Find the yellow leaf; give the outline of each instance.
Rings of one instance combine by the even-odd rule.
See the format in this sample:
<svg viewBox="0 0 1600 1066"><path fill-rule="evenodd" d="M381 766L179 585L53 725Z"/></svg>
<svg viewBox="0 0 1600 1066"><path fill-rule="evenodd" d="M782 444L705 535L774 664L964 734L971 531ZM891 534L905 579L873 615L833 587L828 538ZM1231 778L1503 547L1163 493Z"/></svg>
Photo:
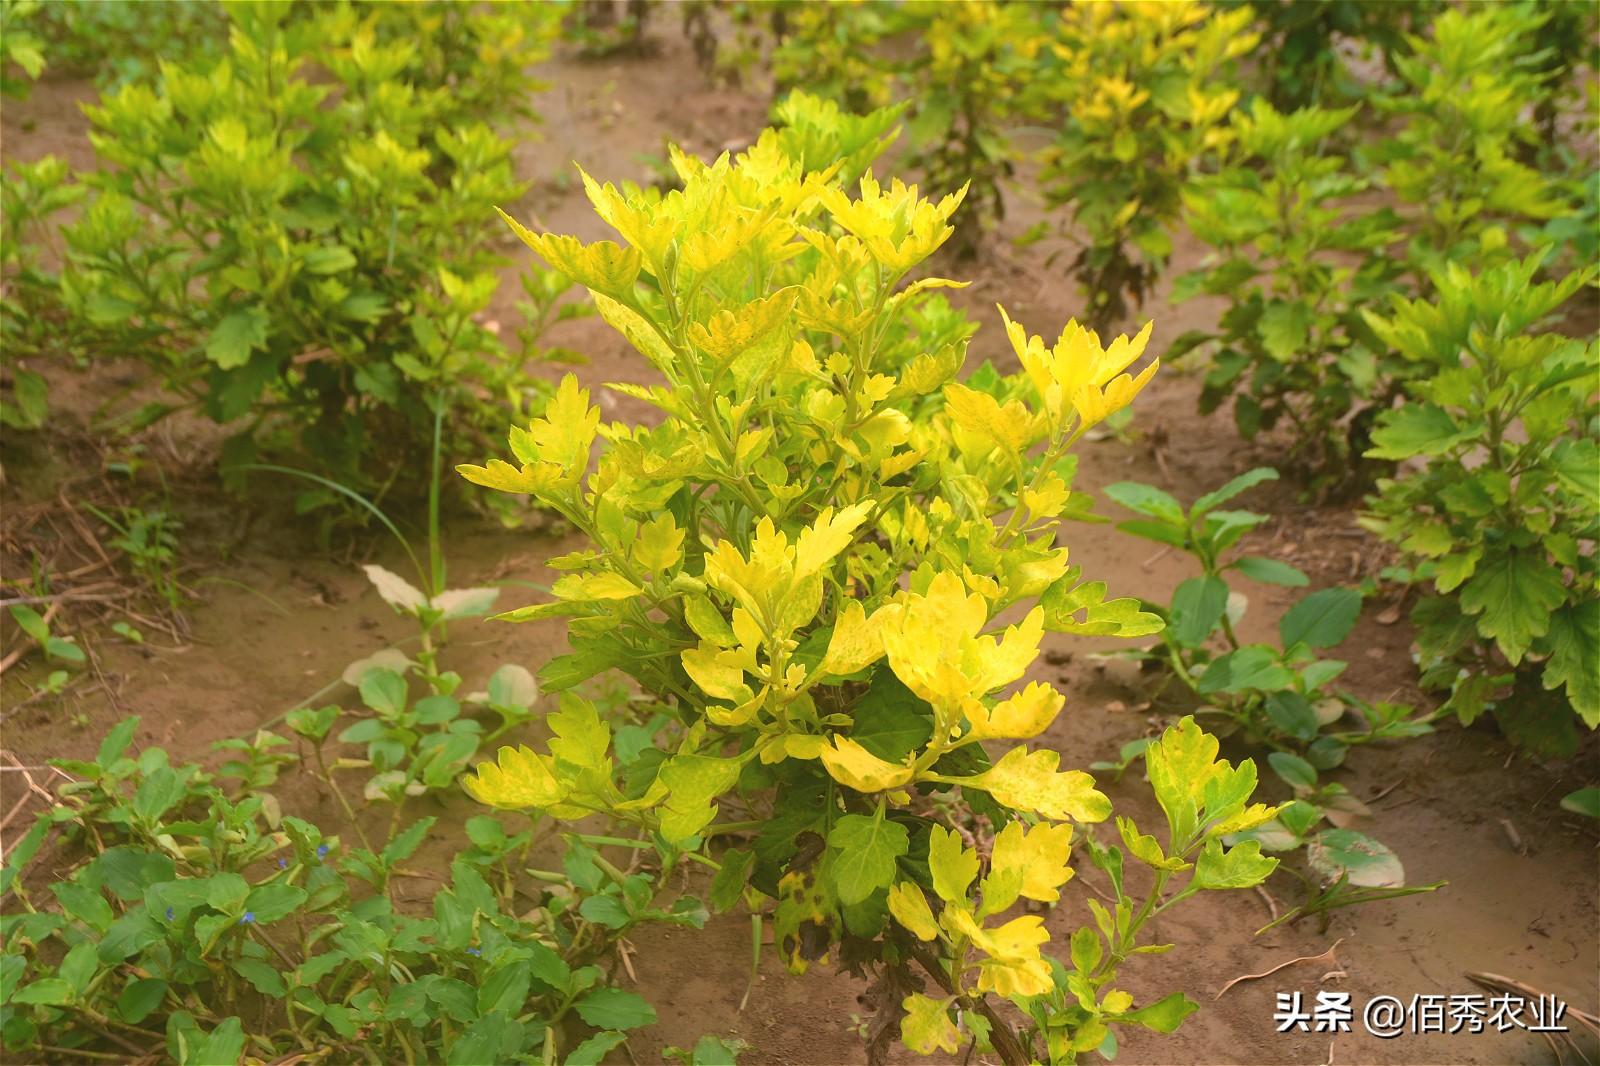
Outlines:
<svg viewBox="0 0 1600 1066"><path fill-rule="evenodd" d="M887 900L889 911L902 926L922 940L931 941L937 938L938 928L925 895L919 886L910 882L900 882L890 888Z"/></svg>
<svg viewBox="0 0 1600 1066"><path fill-rule="evenodd" d="M1020 456L1036 437L1034 417L1022 404L1014 400L1002 406L991 396L956 383L944 386L945 410L956 424L1012 454Z"/></svg>
<svg viewBox="0 0 1600 1066"><path fill-rule="evenodd" d="M930 1055L939 1050L954 1054L959 1049L960 1033L949 1017L949 1007L954 997L936 1000L919 993L912 993L901 1002L906 1013L901 1022L901 1038L907 1048L920 1055Z"/></svg>
<svg viewBox="0 0 1600 1066"><path fill-rule="evenodd" d="M569 574L557 580L552 586L551 592L560 599L585 602L592 601L626 599L640 594L643 590L623 576L609 571L590 574Z"/></svg>
<svg viewBox="0 0 1600 1066"><path fill-rule="evenodd" d="M1064 696L1049 685L1041 682L1032 682L1024 689L989 709L975 702L968 709L968 717L973 727L969 737L980 739L994 738L1027 739L1042 733L1055 719L1064 705Z"/></svg>
<svg viewBox="0 0 1600 1066"><path fill-rule="evenodd" d="M624 248L610 241L602 241L586 246L574 237L554 234L536 234L513 219L504 211L496 208L497 212L523 242L540 255L554 269L589 289L615 297L630 295L641 266L640 253L634 248Z"/></svg>
<svg viewBox="0 0 1600 1066"><path fill-rule="evenodd" d="M689 340L718 363L725 362L777 328L790 318L799 291L798 287L790 287L732 310L724 309L717 312L705 323L691 323L688 330Z"/></svg>
<svg viewBox="0 0 1600 1066"><path fill-rule="evenodd" d="M659 370L666 371L677 360L673 350L646 318L619 302L601 294L594 294L594 303L601 318L624 336L640 354Z"/></svg>
<svg viewBox="0 0 1600 1066"><path fill-rule="evenodd" d="M1152 361L1136 379L1120 373L1143 354L1153 326L1148 323L1136 337L1119 336L1108 346L1103 346L1097 333L1069 321L1054 346L1047 350L1041 337L1030 336L1000 308L1007 334L1020 362L1043 400L1047 414L1059 427L1070 403L1079 416L1079 430L1089 427L1130 403L1154 373L1159 361Z"/></svg>
<svg viewBox="0 0 1600 1066"><path fill-rule="evenodd" d="M1007 959L1025 959L1038 957L1040 947L1049 941L1049 933L1044 927L1043 917L1036 915L1027 915L1012 920L993 930L980 930L972 934L974 945L992 957Z"/></svg>
<svg viewBox="0 0 1600 1066"><path fill-rule="evenodd" d="M552 775L547 758L538 755L526 746L515 748L506 746L499 749L497 762L481 762L477 766L474 773L462 776L462 785L469 795L484 804L505 809L548 808L559 803L567 794L567 789Z"/></svg>
<svg viewBox="0 0 1600 1066"><path fill-rule="evenodd" d="M1005 995L1038 995L1048 991L1053 984L1048 963L1040 954L1040 948L1050 939L1040 916L1032 915L1016 918L994 930L984 929L965 909L952 907L946 910L945 917L953 930L968 937L973 946L989 957L980 962L979 989Z"/></svg>
<svg viewBox="0 0 1600 1066"><path fill-rule="evenodd" d="M927 453L919 449L912 449L897 453L886 458L879 464L878 473L879 479L886 482L917 465Z"/></svg>
<svg viewBox="0 0 1600 1066"><path fill-rule="evenodd" d="M724 651L709 643L702 643L697 647L684 650L679 656L685 671L700 689L715 698L728 700L738 704L751 698L751 690L743 681L744 673L741 654L735 650Z"/></svg>
<svg viewBox="0 0 1600 1066"><path fill-rule="evenodd" d="M662 764L659 775L670 791L663 808L660 825L662 835L672 842L681 841L697 833L714 819L718 807L711 801L731 788L738 778L743 762L741 758L721 758L681 752Z"/></svg>
<svg viewBox="0 0 1600 1066"><path fill-rule="evenodd" d="M801 531L796 542L793 567L795 577L802 578L819 571L850 544L853 531L862 523L873 508L872 501L860 501L843 508L836 513L832 507L824 509L811 526Z"/></svg>
<svg viewBox="0 0 1600 1066"><path fill-rule="evenodd" d="M657 574L662 574L674 567L682 557L682 547L685 531L677 526L673 516L668 512L641 526L632 547L633 557L640 565Z"/></svg>
<svg viewBox="0 0 1600 1066"><path fill-rule="evenodd" d="M726 620L709 599L702 595L690 594L684 597L683 604L685 619L698 637L719 647L729 647L740 642Z"/></svg>
<svg viewBox="0 0 1600 1066"><path fill-rule="evenodd" d="M1219 836L1242 832L1256 827L1276 816L1287 804L1271 805L1256 803L1236 815L1207 827L1207 836Z"/></svg>
<svg viewBox="0 0 1600 1066"><path fill-rule="evenodd" d="M784 743L783 747L788 757L805 760L818 759L827 747L826 738L818 735L799 735L791 734L784 738Z"/></svg>
<svg viewBox="0 0 1600 1066"><path fill-rule="evenodd" d="M876 625L867 618L860 601L850 600L839 614L832 633L826 654L819 669L838 676L855 673L883 656L883 644Z"/></svg>
<svg viewBox="0 0 1600 1066"><path fill-rule="evenodd" d="M854 740L844 737L835 737L832 747L821 748L820 756L829 774L837 781L859 792L868 793L884 791L909 783L914 775L911 766L893 764L880 759Z"/></svg>
<svg viewBox="0 0 1600 1066"><path fill-rule="evenodd" d="M1043 995L1052 989L1053 982L1049 963L1041 958L1021 960L983 960L979 965L978 989L982 992L993 992L1003 997Z"/></svg>
<svg viewBox="0 0 1600 1066"><path fill-rule="evenodd" d="M579 166L579 171L587 194L600 216L616 230L627 242L640 250L642 255L651 265L654 273L660 273L668 249L677 231L679 220L670 217L654 218L638 204L631 202L620 194L610 182L601 187Z"/></svg>
<svg viewBox="0 0 1600 1066"><path fill-rule="evenodd" d="M1129 405L1153 375L1159 366L1159 360L1152 360L1135 379L1126 374L1121 375L1109 382L1103 390L1093 385L1083 385L1072 393L1072 403L1080 418L1080 429L1087 428Z"/></svg>
<svg viewBox="0 0 1600 1066"><path fill-rule="evenodd" d="M486 467L467 464L457 465L455 469L462 476L475 484L500 491L521 494L538 494L556 484L562 477L562 470L553 464L540 462L524 464L519 468L499 459L489 459Z"/></svg>
<svg viewBox="0 0 1600 1066"><path fill-rule="evenodd" d="M590 451L597 432L601 413L599 407L589 407L589 391L580 387L575 375L567 374L563 378L541 417L530 425L528 434L543 461L556 464L569 480L581 476L588 464Z"/></svg>
<svg viewBox="0 0 1600 1066"><path fill-rule="evenodd" d="M1045 518L1058 516L1065 506L1070 494L1066 485L1054 472L1050 472L1037 489L1031 488L1024 489L1021 495L1022 503L1034 518Z"/></svg>
<svg viewBox="0 0 1600 1066"><path fill-rule="evenodd" d="M1110 1014L1119 1014L1128 1010L1133 1005L1133 998L1131 994L1122 990L1112 989L1105 994L1101 1001L1100 1005L1102 1012Z"/></svg>
<svg viewBox="0 0 1600 1066"><path fill-rule="evenodd" d="M1055 821L1072 820L1083 822L1102 822L1111 812L1109 800L1094 788L1093 778L1083 771L1056 772L1060 757L1058 752L1044 749L1032 751L1020 746L1011 750L999 761L979 775L960 778L942 777L938 779L986 791L997 801L1009 807L1032 812Z"/></svg>
<svg viewBox="0 0 1600 1066"><path fill-rule="evenodd" d="M1019 626L1008 626L1000 640L980 634L988 619L989 606L983 595L967 592L961 578L946 570L934 575L924 596L906 592L874 614L883 642L885 654L897 677L913 692L937 708L969 710L972 701L1019 678L1038 653L1038 643L1043 631L1043 611L1036 607Z"/></svg>
<svg viewBox="0 0 1600 1066"><path fill-rule="evenodd" d="M998 871L1020 870L1020 895L1042 902L1056 902L1059 898L1059 890L1075 873L1068 865L1072 834L1072 826L1040 824L1025 829L1019 821L1013 820L995 837L991 859L991 876ZM986 906L991 902L985 897Z"/></svg>
<svg viewBox="0 0 1600 1066"><path fill-rule="evenodd" d="M979 870L979 860L975 851L965 847L960 836L952 830L936 825L931 828L928 862L936 893L945 901L953 904L965 901L970 887Z"/></svg>
<svg viewBox="0 0 1600 1066"><path fill-rule="evenodd" d="M960 367L964 349L956 345L946 345L935 352L919 354L912 359L901 369L898 389L903 395L925 395L943 386Z"/></svg>

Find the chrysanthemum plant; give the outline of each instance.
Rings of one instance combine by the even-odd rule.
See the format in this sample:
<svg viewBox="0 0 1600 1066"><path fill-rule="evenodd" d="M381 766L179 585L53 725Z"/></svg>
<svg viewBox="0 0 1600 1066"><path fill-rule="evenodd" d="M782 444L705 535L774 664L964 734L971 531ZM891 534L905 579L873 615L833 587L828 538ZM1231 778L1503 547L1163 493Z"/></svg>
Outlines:
<svg viewBox="0 0 1600 1066"><path fill-rule="evenodd" d="M1158 630L1160 620L1081 577L1056 533L1073 506L1070 448L1087 430L1132 400L1156 369L1124 373L1142 354L1149 331L1109 344L1071 323L1052 347L1006 320L1023 373L957 378L973 328L932 291L958 282L909 276L947 238L959 195L930 202L913 187L861 177L853 196L840 171L860 171L892 138L893 112L854 117L798 94L748 153L708 164L674 152L684 189L664 195L583 180L592 202L623 243L535 233L507 221L548 263L591 290L600 312L660 375L661 384L608 386L661 408L657 425L606 425L574 378L564 380L544 417L510 432L515 461L459 468L474 483L534 497L567 517L592 543L556 560L555 600L510 612L511 620L567 615L572 652L545 665L542 686L558 692L606 669L622 670L677 712L672 747L630 761L625 775L608 726L584 699L563 695L547 752L507 747L464 782L481 802L572 820L602 814L719 864L711 901L770 910L780 953L794 972L831 955L876 982L870 1057L881 1059L895 1036L923 1054L973 1039L1009 1062L1068 1061L1111 1040L1115 1022L1171 1030L1194 1006L1178 994L1140 1008L1114 985L1117 965L1138 951L1141 926L1157 912L1199 889L1253 886L1274 867L1252 842L1226 849L1222 836L1265 821L1274 811L1249 802L1256 768L1216 761L1216 743L1186 720L1150 749L1149 776L1170 824L1165 844L1117 819L1125 849L1152 874L1123 876L1124 852L1074 828L1109 819L1112 807L1087 773L1059 768L1060 754L1041 741L1066 697L1039 680L1018 689L1046 631L1131 636ZM1042 954L1050 935L1040 914L1005 917L1022 898L1052 904L1074 872L1068 863L1074 840L1108 876L1110 907L1090 899L1095 922L1072 935L1069 960Z"/></svg>

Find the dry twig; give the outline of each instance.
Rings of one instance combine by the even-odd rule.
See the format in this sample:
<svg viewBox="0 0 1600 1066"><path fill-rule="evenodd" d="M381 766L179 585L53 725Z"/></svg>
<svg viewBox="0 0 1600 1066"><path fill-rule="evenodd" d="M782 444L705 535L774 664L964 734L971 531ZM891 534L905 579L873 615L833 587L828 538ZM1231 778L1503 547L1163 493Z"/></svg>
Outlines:
<svg viewBox="0 0 1600 1066"><path fill-rule="evenodd" d="M1296 958L1289 960L1261 973L1242 975L1231 980L1218 991L1214 998L1219 999L1235 985L1245 981L1260 979L1271 975L1291 966L1302 962L1326 960L1338 966L1338 962L1335 952L1338 946L1342 943L1344 938L1340 938L1321 954Z"/></svg>

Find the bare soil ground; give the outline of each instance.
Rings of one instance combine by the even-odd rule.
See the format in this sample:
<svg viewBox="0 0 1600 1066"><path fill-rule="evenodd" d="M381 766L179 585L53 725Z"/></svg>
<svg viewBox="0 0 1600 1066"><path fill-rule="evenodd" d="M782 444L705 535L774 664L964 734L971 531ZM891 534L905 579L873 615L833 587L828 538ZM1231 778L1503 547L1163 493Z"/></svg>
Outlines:
<svg viewBox="0 0 1600 1066"><path fill-rule="evenodd" d="M1274 992L1349 990L1358 1006L1372 996L1476 993L1465 972L1493 970L1595 1012L1600 958L1595 830L1557 808L1559 797L1595 776L1592 744L1584 761L1545 765L1516 754L1491 729L1445 726L1438 734L1387 748L1358 749L1337 777L1374 808L1370 829L1403 857L1411 883L1450 880L1439 893L1337 912L1324 930L1311 921L1253 937L1269 917L1266 900L1250 893L1210 894L1158 920L1153 936L1178 948L1128 965L1126 987L1141 999L1183 988L1203 1006L1175 1036L1125 1033L1121 1063L1530 1063L1554 1061L1552 1047L1526 1032L1374 1038L1364 1034L1275 1034ZM139 743L164 745L178 758L208 760L211 742L266 726L337 678L347 663L408 636L350 560L319 550L308 535L271 520L254 523L199 470L177 476L188 552L211 552L199 572L228 579L204 584L175 639L156 632L144 647L97 639L104 684L79 684L62 700L23 701L42 670L27 663L3 677L3 747L26 764L91 753L104 731L127 713L142 715ZM642 156L664 157L664 137L704 156L747 143L764 123L767 99L756 92L708 88L685 46L671 33L654 56L594 62L557 58L545 68L544 139L521 152L518 165L539 184L521 209L549 228L594 240L607 234L584 200L570 160L602 179L647 178ZM660 1061L663 1046L690 1047L703 1032L737 1036L752 1045L745 1062L809 1064L863 1061L854 1025L862 985L824 964L792 977L765 951L758 980L742 1012L751 949L747 917L714 918L705 931L651 929L636 937L632 968L661 1021L630 1041L637 1062ZM1164 368L1138 403L1133 444L1107 439L1083 448L1078 489L1136 478L1191 497L1275 456L1270 442L1244 446L1227 416L1196 415L1197 380L1181 368ZM1040 215L1024 191L1015 193L1005 226L972 263L939 264L942 271L977 281L955 297L982 324L968 364L1012 362L993 303L1046 334L1080 309L1061 268L1043 264L1051 244L1016 251L1008 241ZM1046 739L1080 767L1162 727L1135 675L1092 657L1109 643L1054 637L1030 673L1069 692L1069 708ZM1384 550L1355 526L1351 510L1306 506L1282 483L1244 501L1279 516L1258 536L1264 549L1309 571L1317 588L1377 573ZM577 546L557 533L507 532L479 519L459 518L446 533L452 585L507 582L506 604L534 598L515 583L552 581L541 560ZM82 166L92 161L78 102L94 98L86 83L56 80L4 108L4 153L17 160L54 152ZM1165 600L1190 571L1183 560L1097 524L1070 532L1072 559L1118 594ZM52 399L69 410L39 443L5 446L5 510L43 505L74 472L72 440L97 389L61 381ZM1363 698L1426 702L1415 687L1407 623L1379 624L1373 607L1342 653L1353 662L1346 679ZM449 662L475 686L501 661L537 666L564 648L558 624L510 626L471 622L454 627ZM551 340L589 355L577 372L587 385L648 377L650 369L596 318L565 323ZM1155 349L1215 312L1202 301L1171 307L1164 287L1139 314L1157 321ZM1118 809L1152 826L1160 817L1137 772L1107 789ZM1243 635L1269 634L1288 597L1259 586ZM192 461L206 434L178 428L148 438L156 454ZM1080 870L1079 888L1047 920L1058 935L1087 920L1083 889L1099 875ZM284 801L313 817L334 807L313 781L288 780ZM1305 962L1215 996L1230 979L1324 951L1337 941L1336 961ZM642 404L598 390L608 418L651 418ZM10 811L20 794L16 774L0 774L0 811ZM1180 242L1170 277L1198 261L1198 250ZM375 544L370 558L394 566L387 544ZM443 813L464 817L473 805L459 797ZM512 319L512 284L494 313ZM1274 880L1272 889L1291 902L1297 886ZM424 880L410 887L423 900L435 889ZM23 822L0 828L8 841Z"/></svg>

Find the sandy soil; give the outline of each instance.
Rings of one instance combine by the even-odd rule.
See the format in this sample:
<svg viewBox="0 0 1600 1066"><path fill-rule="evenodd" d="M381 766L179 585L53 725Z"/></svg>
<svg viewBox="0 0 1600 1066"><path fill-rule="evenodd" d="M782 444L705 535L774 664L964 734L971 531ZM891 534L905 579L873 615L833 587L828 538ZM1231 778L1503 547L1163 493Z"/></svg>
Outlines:
<svg viewBox="0 0 1600 1066"><path fill-rule="evenodd" d="M1359 797L1378 797L1369 829L1400 853L1412 883L1449 879L1438 894L1339 911L1324 931L1311 922L1253 937L1268 918L1266 901L1250 893L1200 898L1159 920L1153 934L1178 950L1126 966L1126 987L1141 999L1183 988L1203 1006L1176 1036L1124 1033L1121 1063L1530 1063L1553 1061L1550 1047L1529 1033L1378 1038L1274 1033L1274 992L1349 990L1358 1005L1371 996L1477 992L1465 972L1496 971L1595 1012L1599 966L1595 832L1559 810L1557 799L1593 775L1594 759L1542 766L1514 752L1492 730L1446 727L1437 735L1385 749L1358 749L1338 777ZM249 733L310 698L354 660L409 635L354 568L276 522L241 522L238 503L206 488L202 470L184 504L188 549L215 552L199 571L229 579L200 586L185 642L98 643L108 684L77 687L63 702L39 701L5 714L3 746L26 762L91 753L103 731L127 713L141 714L140 741L204 760L214 740ZM767 101L756 93L709 88L673 29L653 57L591 63L557 58L544 71L553 87L538 100L546 138L520 152L519 166L540 184L519 209L553 229L593 239L606 235L583 199L569 161L604 179L647 176L640 156L664 156L663 137L704 155L746 143L763 124ZM637 1062L659 1061L662 1046L690 1047L702 1032L737 1036L752 1044L746 1063L861 1062L859 983L822 966L792 978L765 952L758 982L741 1013L751 951L747 917L715 918L705 931L649 929L634 940L633 970L662 1020L630 1042ZM1196 378L1175 367L1161 372L1137 405L1135 444L1101 441L1082 449L1079 489L1138 478L1188 498L1274 456L1271 444L1241 445L1228 418L1195 415ZM969 362L1011 363L993 301L1038 332L1052 331L1078 309L1070 282L1043 263L1051 244L1016 251L1006 242L1038 217L1037 206L1015 193L1004 229L974 263L938 266L977 283L956 297L982 325ZM1048 738L1071 766L1114 756L1121 743L1160 729L1135 676L1092 658L1109 643L1053 637L1029 676L1058 682L1072 702ZM1309 508L1282 484L1244 501L1279 516L1256 537L1265 549L1308 570L1319 587L1376 573L1386 555L1342 510ZM453 585L506 582L505 604L534 598L520 583L552 580L541 560L576 546L555 534L512 533L463 517L446 538ZM82 82L47 82L3 114L4 152L13 160L57 152L82 165L91 159L77 103L94 96ZM1071 530L1072 559L1120 594L1165 599L1190 568L1105 524ZM448 661L474 686L506 660L535 667L564 647L557 624L455 626ZM1342 654L1353 661L1348 682L1364 698L1417 700L1406 623L1379 625L1372 607ZM590 356L577 372L587 384L647 377L650 370L597 318L563 324L551 339ZM42 449L6 446L6 506L20 506L66 471ZM1140 315L1157 321L1155 349L1213 313L1202 301L1171 308L1163 286ZM1107 789L1119 809L1150 825L1159 819L1144 783L1134 774ZM1288 600L1280 591L1253 587L1244 636L1267 634ZM1322 952L1338 941L1336 961L1305 962L1213 998L1229 979ZM314 783L290 781L284 790L311 816L334 809ZM1081 889L1047 919L1058 934L1088 919ZM600 391L609 419L649 417L641 404ZM38 670L9 671L0 694L14 706ZM1198 251L1181 243L1169 278L1196 261ZM473 805L458 797L439 813L465 817ZM397 567L388 545L375 544L371 558ZM493 313L510 320L513 285ZM18 785L7 779L0 807L10 809ZM424 881L412 887L420 900L434 889ZM189 451L181 430L170 451Z"/></svg>

